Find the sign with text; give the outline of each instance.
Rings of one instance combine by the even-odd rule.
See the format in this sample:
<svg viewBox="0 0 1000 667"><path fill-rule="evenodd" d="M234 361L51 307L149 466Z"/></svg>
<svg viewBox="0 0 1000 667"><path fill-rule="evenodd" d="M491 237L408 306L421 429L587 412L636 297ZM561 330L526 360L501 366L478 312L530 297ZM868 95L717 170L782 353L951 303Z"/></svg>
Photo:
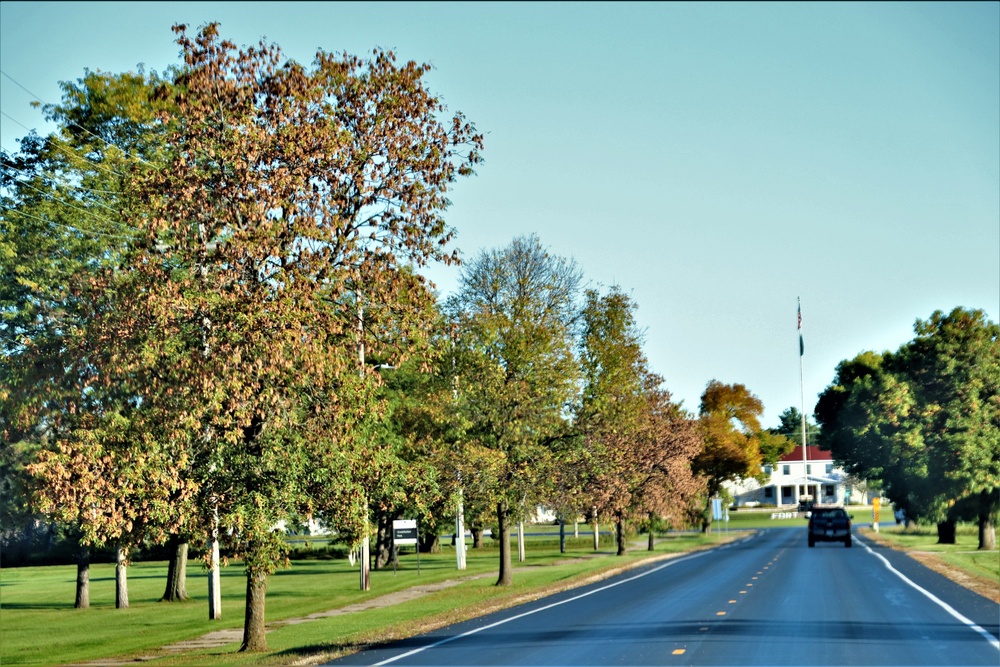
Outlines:
<svg viewBox="0 0 1000 667"><path fill-rule="evenodd" d="M416 545L418 542L418 532L416 520L393 520L393 543L398 546L401 545Z"/></svg>
<svg viewBox="0 0 1000 667"><path fill-rule="evenodd" d="M713 498L712 500L713 520L722 520L722 499L718 498Z"/></svg>

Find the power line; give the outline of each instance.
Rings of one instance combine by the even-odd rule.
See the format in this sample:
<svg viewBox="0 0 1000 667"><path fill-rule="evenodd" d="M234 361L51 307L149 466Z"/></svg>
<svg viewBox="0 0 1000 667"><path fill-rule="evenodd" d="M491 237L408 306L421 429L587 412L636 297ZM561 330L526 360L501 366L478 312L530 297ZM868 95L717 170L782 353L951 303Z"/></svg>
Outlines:
<svg viewBox="0 0 1000 667"><path fill-rule="evenodd" d="M132 241L136 240L136 237L120 235L101 231L81 228L56 221L48 218L44 218L27 213L19 209L5 206L6 211L37 220L44 223L54 225L81 234L95 235Z"/></svg>
<svg viewBox="0 0 1000 667"><path fill-rule="evenodd" d="M65 148L56 142L50 142L50 145L71 157L80 160L91 163L95 167L109 174L123 178L124 175L89 157L79 155ZM18 125L30 132L35 132L34 128L30 128L0 109L0 113Z"/></svg>
<svg viewBox="0 0 1000 667"><path fill-rule="evenodd" d="M69 125L78 128L84 132L108 145L113 147L149 166L156 166L139 156L134 154L108 141L102 137L92 132L86 128L76 123L70 122ZM0 68L0 72L16 85L33 97L38 102L47 106L55 106L44 101L31 91Z"/></svg>

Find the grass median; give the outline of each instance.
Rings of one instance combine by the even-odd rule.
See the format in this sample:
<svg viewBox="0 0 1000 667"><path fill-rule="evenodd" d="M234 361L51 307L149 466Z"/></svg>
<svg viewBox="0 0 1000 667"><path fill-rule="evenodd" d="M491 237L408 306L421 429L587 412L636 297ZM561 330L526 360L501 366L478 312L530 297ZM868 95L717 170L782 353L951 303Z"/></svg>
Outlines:
<svg viewBox="0 0 1000 667"><path fill-rule="evenodd" d="M495 544L467 552L467 570L456 570L454 549L447 547L437 554L421 554L418 574L416 554L402 553L397 571L388 568L371 572L371 591L360 592L357 564L352 568L347 560L297 560L270 578L267 598L268 654L236 654L243 622L245 579L237 561L222 571L223 619L207 621L207 579L199 564L188 566L189 602L160 603L166 576L166 562L136 563L129 568L129 609L114 609L115 581L113 564L94 564L91 570L91 609L72 609L76 574L73 566L10 568L0 571L2 621L0 625L0 664L62 665L121 658L121 665L141 657L161 665L313 664L371 643L405 637L574 586L656 557L708 547L724 541L726 536L678 533L659 539L652 553L636 545L623 558L612 555L610 540L602 539L604 550L594 553L591 537L567 538L567 552L560 553L557 539L539 537L527 541L527 560L516 564L513 587L495 588L498 553ZM235 630L235 640L221 645L177 652L164 651L163 647L225 629ZM390 594L448 581L451 585L410 600L394 601ZM352 612L306 620L308 616L351 607Z"/></svg>

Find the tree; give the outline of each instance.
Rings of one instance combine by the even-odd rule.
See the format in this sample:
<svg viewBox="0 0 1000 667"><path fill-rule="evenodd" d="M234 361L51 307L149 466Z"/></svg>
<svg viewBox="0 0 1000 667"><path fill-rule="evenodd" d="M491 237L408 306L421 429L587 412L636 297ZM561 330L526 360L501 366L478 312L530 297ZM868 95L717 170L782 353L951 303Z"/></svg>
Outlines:
<svg viewBox="0 0 1000 667"><path fill-rule="evenodd" d="M763 412L763 403L742 384L726 385L712 379L701 396L699 425L704 443L704 449L694 462L694 470L706 478L709 499L719 493L724 482L746 478L762 476L761 466L765 459L762 447L771 455L787 448L778 437L762 431L758 418ZM710 524L710 515L706 509L703 520L703 530L707 531Z"/></svg>
<svg viewBox="0 0 1000 667"><path fill-rule="evenodd" d="M594 290L587 290L581 318L580 357L584 382L581 400L576 413L576 426L583 434L584 446L560 466L561 473L575 478L570 488L579 486L588 500L587 504L601 514L612 517L616 527L619 556L626 552L625 525L630 518L637 516L659 517L666 514L676 523L684 519L679 509L689 504L701 486L692 473L690 462L701 450L701 442L694 424L670 399L670 394L661 388L662 378L651 373L641 347L642 339L634 318L635 304L619 287L612 287L605 296Z"/></svg>
<svg viewBox="0 0 1000 667"><path fill-rule="evenodd" d="M782 412L779 416L779 427L769 430L770 433L784 436L794 446L802 446L802 415L798 408L791 406ZM815 444L818 440L819 429L811 418L807 417L806 422L806 437L807 443ZM765 463L772 463L788 452L783 452L776 458L769 458L765 454Z"/></svg>
<svg viewBox="0 0 1000 667"><path fill-rule="evenodd" d="M956 308L947 314L937 310L928 320L915 323L916 338L890 354L865 353L838 365L835 381L821 394L815 412L823 430L823 444L846 463L849 472L881 480L888 496L913 519L937 522L940 542L954 542L954 520L971 505L980 525L980 548L989 548L994 539L1000 468L1000 329L981 311Z"/></svg>
<svg viewBox="0 0 1000 667"><path fill-rule="evenodd" d="M573 353L572 326L580 274L574 262L550 255L535 236L516 238L507 248L482 252L462 269L459 291L447 304L448 315L457 325L456 363L459 380L458 409L466 425L464 448L483 465L476 472L477 482L489 495L496 512L500 549L499 586L512 584L510 527L543 492L550 476L554 443L567 435L566 409L575 396L578 367Z"/></svg>
<svg viewBox="0 0 1000 667"><path fill-rule="evenodd" d="M459 114L446 123L438 119L446 109L421 81L429 67L410 62L400 66L391 52L375 50L371 59L318 53L312 69L283 60L279 48L264 44L244 50L221 38L214 23L189 38L185 26L175 26L185 63L171 88L160 91L169 103L159 116L165 128L165 170L133 166L121 219L139 237L127 252L128 275L102 270L87 287L113 308L91 309L81 343L107 352L98 387L121 386L143 399L128 433L155 432L157 442L186 466L183 479L192 485L200 524L210 529L215 515L234 551L243 557L247 578L246 615L242 651L265 650L264 603L268 575L284 561L284 542L271 529L283 517L325 509L356 530L363 505L363 486L349 476L377 446L372 439L378 408L370 371L358 366L357 310L372 303L393 310L401 332L422 325L422 305L428 297L400 267L454 259L445 249L452 236L442 217L451 184L478 163L481 138ZM331 490L327 497L309 495L317 489ZM338 508L332 496L350 499Z"/></svg>
<svg viewBox="0 0 1000 667"><path fill-rule="evenodd" d="M155 117L165 104L152 99L154 91L166 82L156 74L140 71L116 74L86 72L76 83L63 83L63 103L43 107L46 117L60 126L57 132L43 138L32 134L22 140L18 154L3 153L1 177L4 210L0 238L0 349L5 361L0 367L0 425L3 429L2 459L17 462L5 471L20 479L17 494L4 495L6 500L22 498L38 507L56 507L69 532L81 538L76 607L88 606L89 547L130 533L135 541L147 537L135 531L154 518L137 511L130 517L101 505L80 505L75 490L45 483L45 462L56 462L69 434L92 427L124 409L129 397L122 392L101 392L88 381L101 365L100 353L93 350L75 357L70 351L88 318L89 296L81 287L100 270L117 271L135 235L118 217L130 164L155 162L162 129ZM76 457L75 462L103 472L102 489L108 479L124 480L119 471L107 471L108 462ZM118 606L127 605L124 570L120 567ZM142 488L134 484L128 493L134 497ZM150 509L153 504L136 503L135 509ZM100 443L105 452L114 445L108 441ZM30 511L27 505L18 511L22 516ZM93 501L107 501L111 496L106 494ZM132 482L154 481L154 476Z"/></svg>

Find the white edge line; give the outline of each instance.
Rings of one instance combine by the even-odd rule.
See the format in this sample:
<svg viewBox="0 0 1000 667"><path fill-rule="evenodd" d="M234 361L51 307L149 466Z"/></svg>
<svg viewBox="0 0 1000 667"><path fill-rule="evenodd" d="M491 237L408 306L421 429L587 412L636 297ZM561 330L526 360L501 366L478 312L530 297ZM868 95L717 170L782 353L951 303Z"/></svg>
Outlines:
<svg viewBox="0 0 1000 667"><path fill-rule="evenodd" d="M710 549L673 559L661 565L631 577L592 590L585 593L498 621L463 633L442 639L438 641L386 659L373 665L373 667L380 667L450 642L470 636L485 630L493 628L524 617L581 599L586 597L641 578L652 574L672 565L706 555L717 551L719 549ZM752 538L754 536L751 536L728 544L737 544ZM723 545L719 548L724 548L729 545Z"/></svg>
<svg viewBox="0 0 1000 667"><path fill-rule="evenodd" d="M1000 650L1000 641L983 628L957 611L949 605L925 589L918 585L892 566L888 559L876 552L863 542L860 544L871 554L882 561L887 568L907 584L915 589L924 595L956 619L981 635L995 648Z"/></svg>

